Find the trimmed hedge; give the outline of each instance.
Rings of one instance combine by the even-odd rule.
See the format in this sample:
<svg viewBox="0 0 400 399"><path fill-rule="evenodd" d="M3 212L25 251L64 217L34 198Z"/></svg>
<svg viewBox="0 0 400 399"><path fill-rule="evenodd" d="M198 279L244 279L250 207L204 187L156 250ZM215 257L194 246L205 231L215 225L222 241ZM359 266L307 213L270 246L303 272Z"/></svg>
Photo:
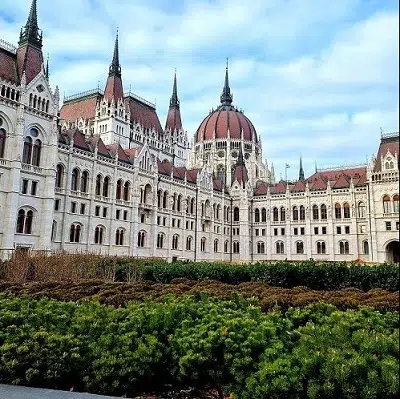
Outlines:
<svg viewBox="0 0 400 399"><path fill-rule="evenodd" d="M80 390L103 394L132 396L150 391L163 391L165 386L184 387L215 388L220 394L232 392L234 399L297 398L394 398L399 396L399 329L398 314L389 312L384 314L367 309L343 312L322 303L301 309L293 308L285 313L274 312L263 314L257 302L237 298L233 301L223 302L204 297L169 301L163 304L150 302L139 304L130 303L126 308L114 308L91 301L79 304L43 299L38 301L16 298L0 298L0 383Z"/></svg>

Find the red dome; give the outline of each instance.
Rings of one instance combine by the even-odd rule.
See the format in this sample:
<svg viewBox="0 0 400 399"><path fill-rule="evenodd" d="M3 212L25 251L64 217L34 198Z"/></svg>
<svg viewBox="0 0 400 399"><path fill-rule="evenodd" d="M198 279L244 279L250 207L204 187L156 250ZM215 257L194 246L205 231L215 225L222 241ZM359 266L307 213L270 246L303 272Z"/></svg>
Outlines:
<svg viewBox="0 0 400 399"><path fill-rule="evenodd" d="M215 111L209 114L201 123L196 133L196 143L204 140L225 139L241 139L252 142L257 142L257 135L254 127L250 120L241 112L232 106L230 105L222 105Z"/></svg>

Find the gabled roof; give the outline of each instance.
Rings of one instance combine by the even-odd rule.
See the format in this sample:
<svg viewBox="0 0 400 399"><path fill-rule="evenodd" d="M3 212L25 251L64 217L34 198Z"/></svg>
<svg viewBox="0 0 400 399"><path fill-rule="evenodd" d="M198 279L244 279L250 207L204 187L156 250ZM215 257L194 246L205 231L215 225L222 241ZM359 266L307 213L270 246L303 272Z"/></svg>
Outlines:
<svg viewBox="0 0 400 399"><path fill-rule="evenodd" d="M305 181L303 180L299 180L291 187L290 191L293 192L304 192L306 187Z"/></svg>
<svg viewBox="0 0 400 399"><path fill-rule="evenodd" d="M65 102L61 108L60 113L60 119L66 121L73 122L80 118L87 120L93 119L95 116L95 112L97 101L100 101L102 97L100 93L97 91L84 97L79 98L76 100Z"/></svg>
<svg viewBox="0 0 400 399"><path fill-rule="evenodd" d="M351 179L343 173L342 173L334 183L332 186L332 188L346 188L350 186L350 181Z"/></svg>
<svg viewBox="0 0 400 399"><path fill-rule="evenodd" d="M271 186L271 194L282 194L286 192L286 187L287 183L285 181L281 180L277 185L273 186Z"/></svg>
<svg viewBox="0 0 400 399"><path fill-rule="evenodd" d="M114 154L118 153L118 161L123 162L130 164L132 163L131 161L120 144L109 144L111 145L106 145L106 147L109 151L110 152Z"/></svg>
<svg viewBox="0 0 400 399"><path fill-rule="evenodd" d="M268 191L268 184L264 182L262 182L256 187L255 191L255 195L266 195Z"/></svg>
<svg viewBox="0 0 400 399"><path fill-rule="evenodd" d="M399 135L393 134L388 137L382 139L379 147L373 172L382 172L382 160L386 155L389 151L394 157L397 153L398 161L400 163L399 146Z"/></svg>
<svg viewBox="0 0 400 399"><path fill-rule="evenodd" d="M315 173L307 179L310 185L310 190L325 190L327 186L327 182L329 181L332 188L338 189L339 188L346 188L350 187L350 183L353 178L353 184L362 185L367 184L366 171L366 167L357 167L353 168L349 168L330 170L319 171Z"/></svg>
<svg viewBox="0 0 400 399"><path fill-rule="evenodd" d="M151 129L155 128L156 132L163 134L163 132L156 110L152 107L142 102L131 96L125 97L128 101L130 113L130 118L132 122L136 122L141 124L144 128Z"/></svg>

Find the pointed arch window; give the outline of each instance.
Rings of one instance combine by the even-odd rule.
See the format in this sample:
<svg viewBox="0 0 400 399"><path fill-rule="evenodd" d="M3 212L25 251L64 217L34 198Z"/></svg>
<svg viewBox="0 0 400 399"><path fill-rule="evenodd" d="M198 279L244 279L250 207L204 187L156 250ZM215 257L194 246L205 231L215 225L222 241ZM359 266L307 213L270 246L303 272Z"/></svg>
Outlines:
<svg viewBox="0 0 400 399"><path fill-rule="evenodd" d="M293 221L298 221L299 217L299 214L297 206L293 206L292 215L293 213Z"/></svg>
<svg viewBox="0 0 400 399"><path fill-rule="evenodd" d="M123 192L123 200L125 201L129 201L130 187L130 182L128 181L126 181L124 185Z"/></svg>
<svg viewBox="0 0 400 399"><path fill-rule="evenodd" d="M390 211L390 204L391 206L390 201L391 203L389 195L385 195L383 198L383 212L386 213L390 213L391 209Z"/></svg>
<svg viewBox="0 0 400 399"><path fill-rule="evenodd" d="M297 243L296 241L296 253L299 254L304 254L304 243L302 241L298 241Z"/></svg>
<svg viewBox="0 0 400 399"><path fill-rule="evenodd" d="M109 178L108 176L104 178L103 185L103 195L104 197L108 197L109 196L110 180L110 176Z"/></svg>
<svg viewBox="0 0 400 399"><path fill-rule="evenodd" d="M95 196L96 195L100 196L101 194L102 177L99 173L96 177Z"/></svg>
<svg viewBox="0 0 400 399"><path fill-rule="evenodd" d="M143 231L139 231L138 235L137 246L139 247L143 247L145 246L145 242L146 232L142 230Z"/></svg>
<svg viewBox="0 0 400 399"><path fill-rule="evenodd" d="M206 239L207 238L203 237L202 236L200 244L200 248L201 252L205 252L206 248Z"/></svg>
<svg viewBox="0 0 400 399"><path fill-rule="evenodd" d="M279 214L278 209L279 208L275 207L273 209L273 221L276 222L279 220Z"/></svg>
<svg viewBox="0 0 400 399"><path fill-rule="evenodd" d="M117 182L116 189L116 199L119 200L121 199L122 195L122 181L120 178Z"/></svg>
<svg viewBox="0 0 400 399"><path fill-rule="evenodd" d="M347 219L350 218L350 207L349 202L348 204L347 202L343 204L343 217Z"/></svg>
<svg viewBox="0 0 400 399"><path fill-rule="evenodd" d="M365 255L368 255L369 253L369 244L367 240L363 241L363 251Z"/></svg>
<svg viewBox="0 0 400 399"><path fill-rule="evenodd" d="M282 207L280 209L280 219L281 221L285 221L286 217L285 209L286 208Z"/></svg>
<svg viewBox="0 0 400 399"><path fill-rule="evenodd" d="M347 241L340 241L339 244L339 250L340 254L349 254L349 242Z"/></svg>
<svg viewBox="0 0 400 399"><path fill-rule="evenodd" d="M257 243L257 253L260 254L264 254L265 252L265 243L260 241L260 242Z"/></svg>
<svg viewBox="0 0 400 399"><path fill-rule="evenodd" d="M234 221L236 221L234 222L239 221L240 217L239 219L239 209L240 208L236 207L234 209Z"/></svg>
<svg viewBox="0 0 400 399"><path fill-rule="evenodd" d="M215 253L219 252L219 241L220 240L216 239L214 241L214 251Z"/></svg>
<svg viewBox="0 0 400 399"><path fill-rule="evenodd" d="M31 137L26 137L24 141L23 153L23 157L22 162L26 164L31 164L32 152L33 141Z"/></svg>
<svg viewBox="0 0 400 399"><path fill-rule="evenodd" d="M399 194L395 194L393 197L393 212L398 213L399 213L399 198L400 200Z"/></svg>
<svg viewBox="0 0 400 399"><path fill-rule="evenodd" d="M318 241L317 244L317 253L320 254L326 254L326 245L325 241Z"/></svg>
<svg viewBox="0 0 400 399"><path fill-rule="evenodd" d="M262 208L261 213L261 220L262 222L266 222L267 218L267 213L265 208Z"/></svg>
<svg viewBox="0 0 400 399"><path fill-rule="evenodd" d="M22 234L32 234L32 230L33 220L34 214L32 210L19 209L18 213L17 220L16 232Z"/></svg>
<svg viewBox="0 0 400 399"><path fill-rule="evenodd" d="M71 190L73 191L77 191L78 189L79 174L79 170L76 168L74 168L72 172L71 185Z"/></svg>
<svg viewBox="0 0 400 399"><path fill-rule="evenodd" d="M312 210L313 216L313 220L319 220L319 209L317 205L313 205Z"/></svg>
<svg viewBox="0 0 400 399"><path fill-rule="evenodd" d="M341 209L341 205L339 203L335 203L335 218L337 219L341 219L342 215Z"/></svg>
<svg viewBox="0 0 400 399"><path fill-rule="evenodd" d="M55 186L58 188L62 188L63 183L64 169L63 165L59 164L58 164L56 168L56 177Z"/></svg>
<svg viewBox="0 0 400 399"><path fill-rule="evenodd" d="M124 240L125 230L123 228L119 228L116 230L115 239L115 244L120 246L124 245Z"/></svg>
<svg viewBox="0 0 400 399"><path fill-rule="evenodd" d="M173 234L172 241L172 248L173 250L177 250L178 248L179 241L179 237L176 233L174 236Z"/></svg>
<svg viewBox="0 0 400 399"><path fill-rule="evenodd" d="M327 220L327 206L324 204L322 204L320 208L321 214L321 219L323 220Z"/></svg>
<svg viewBox="0 0 400 399"><path fill-rule="evenodd" d="M359 202L358 205L358 217L361 218L365 218L366 216L366 207L364 202Z"/></svg>
<svg viewBox="0 0 400 399"><path fill-rule="evenodd" d="M98 225L95 229L94 240L95 244L103 244L104 237L105 233L105 229L103 226Z"/></svg>
<svg viewBox="0 0 400 399"><path fill-rule="evenodd" d="M276 253L279 254L284 254L284 243L282 241L278 241L277 243L276 241Z"/></svg>
<svg viewBox="0 0 400 399"><path fill-rule="evenodd" d="M239 254L240 252L240 245L239 241L234 241L233 244L233 253L235 254Z"/></svg>
<svg viewBox="0 0 400 399"><path fill-rule="evenodd" d="M257 223L260 222L260 211L257 207L255 210L255 220L253 220Z"/></svg>
<svg viewBox="0 0 400 399"><path fill-rule="evenodd" d="M188 236L186 240L186 250L190 250L188 251L192 250L192 237L190 236Z"/></svg>
<svg viewBox="0 0 400 399"><path fill-rule="evenodd" d="M4 128L0 128L0 158L3 158L5 153L6 137L6 132ZM1 118L0 120L1 122Z"/></svg>
<svg viewBox="0 0 400 399"><path fill-rule="evenodd" d="M75 223L71 225L70 230L70 242L73 243L78 243L80 242L81 230L81 225Z"/></svg>
<svg viewBox="0 0 400 399"><path fill-rule="evenodd" d="M80 191L84 193L86 193L88 192L89 180L89 173L86 171L85 170L82 174L80 184Z"/></svg>
<svg viewBox="0 0 400 399"><path fill-rule="evenodd" d="M42 144L41 140L37 139L34 143L33 145L32 158L32 165L35 166L39 166L40 164L41 156Z"/></svg>
<svg viewBox="0 0 400 399"><path fill-rule="evenodd" d="M227 253L229 252L229 241L225 241L224 244L224 252Z"/></svg>
<svg viewBox="0 0 400 399"><path fill-rule="evenodd" d="M305 208L302 204L300 207L300 213L299 211L300 216L300 220L303 221L305 220Z"/></svg>
<svg viewBox="0 0 400 399"><path fill-rule="evenodd" d="M158 233L157 238L157 247L158 249L162 249L164 246L164 234L162 233Z"/></svg>

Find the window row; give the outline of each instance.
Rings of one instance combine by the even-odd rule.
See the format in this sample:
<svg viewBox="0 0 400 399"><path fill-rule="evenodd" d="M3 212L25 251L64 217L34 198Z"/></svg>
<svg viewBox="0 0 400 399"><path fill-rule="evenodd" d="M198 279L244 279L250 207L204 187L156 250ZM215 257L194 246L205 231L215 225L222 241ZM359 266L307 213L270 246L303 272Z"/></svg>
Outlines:
<svg viewBox="0 0 400 399"><path fill-rule="evenodd" d="M389 195L384 195L383 200L383 213L389 213L393 212L395 213L399 213L399 198L400 200L399 194L395 194L392 199Z"/></svg>
<svg viewBox="0 0 400 399"><path fill-rule="evenodd" d="M80 243L82 236L82 225L78 223L75 223L70 226L70 232L69 241L72 243ZM105 243L105 235L106 231L105 226L99 225L95 227L94 234L94 243L101 245ZM115 232L115 239L114 241L115 245L124 245L125 234L125 229L121 228L117 228ZM57 225L55 221L53 221L52 237L55 237L56 225Z"/></svg>

